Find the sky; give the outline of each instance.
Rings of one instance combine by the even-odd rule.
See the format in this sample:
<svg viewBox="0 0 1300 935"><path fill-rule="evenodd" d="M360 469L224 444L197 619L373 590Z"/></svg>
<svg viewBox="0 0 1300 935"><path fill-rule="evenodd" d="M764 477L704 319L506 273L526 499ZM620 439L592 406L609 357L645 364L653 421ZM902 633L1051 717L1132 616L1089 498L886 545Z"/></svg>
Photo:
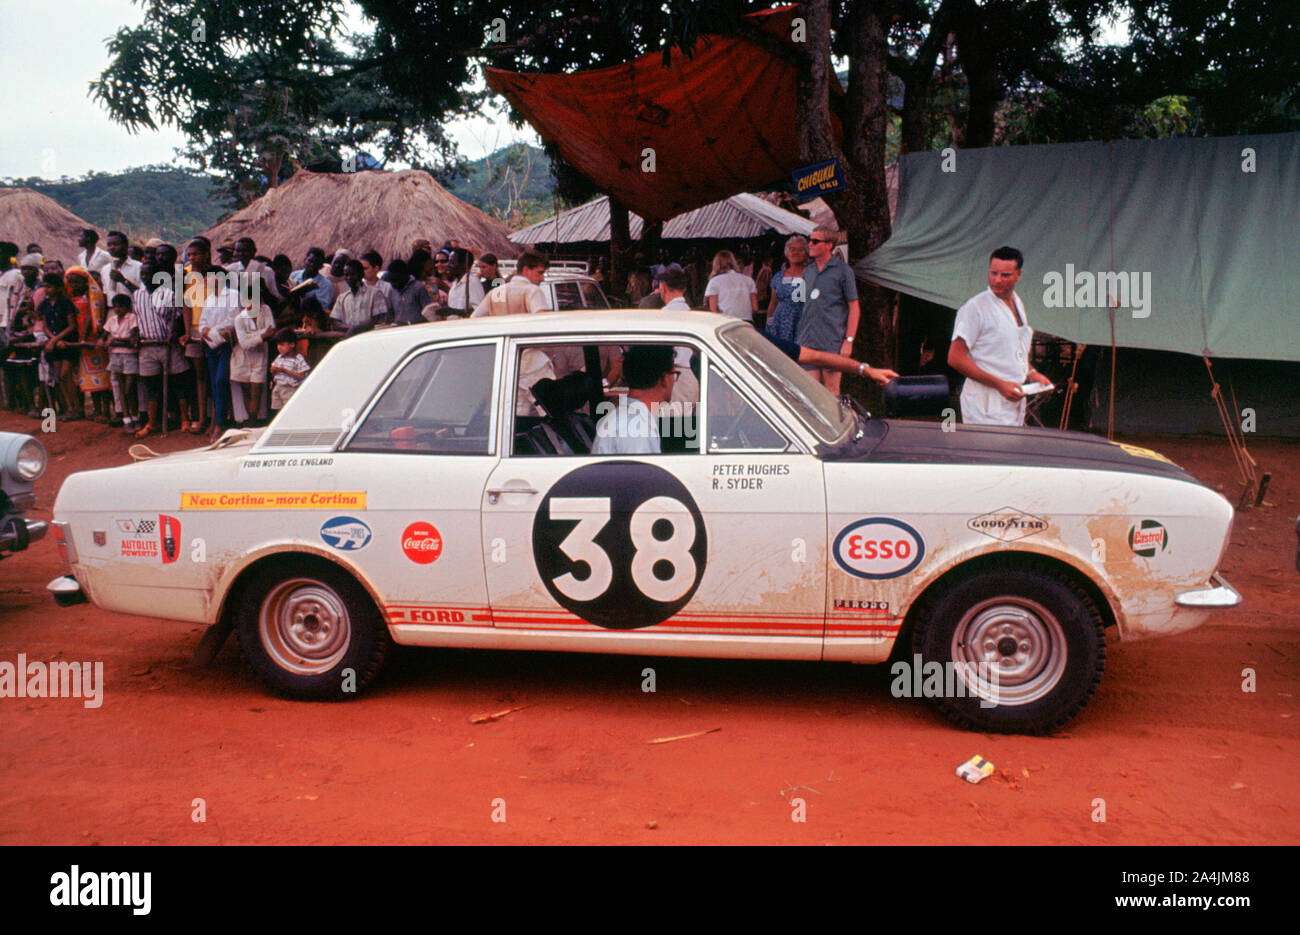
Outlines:
<svg viewBox="0 0 1300 935"><path fill-rule="evenodd" d="M0 0L0 86L7 88L7 104L0 130L0 177L79 177L91 171L116 172L138 165L179 164L173 151L184 144L184 136L172 129L131 133L111 121L104 110L87 95L90 81L97 79L109 62L105 41L123 26L139 24L143 17L142 7L127 0ZM539 143L531 129L515 130L505 120L479 117L448 125L464 156L474 159L519 139Z"/></svg>

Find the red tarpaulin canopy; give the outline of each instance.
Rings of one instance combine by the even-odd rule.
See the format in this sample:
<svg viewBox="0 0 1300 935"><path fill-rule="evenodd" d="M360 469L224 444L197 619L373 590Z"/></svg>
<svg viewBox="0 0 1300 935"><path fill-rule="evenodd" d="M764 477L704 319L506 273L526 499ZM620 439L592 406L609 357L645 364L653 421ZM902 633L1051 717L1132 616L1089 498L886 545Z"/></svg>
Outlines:
<svg viewBox="0 0 1300 935"><path fill-rule="evenodd" d="M795 66L746 39L715 35L700 37L691 59L677 52L666 69L658 52L609 68L556 75L486 70L488 86L503 95L569 163L644 219L665 220L740 192L749 192L779 182L800 165L795 115L797 74ZM749 15L750 19L779 39L789 44L795 6ZM653 150L653 172L643 170L647 149ZM838 137L840 124L831 118Z"/></svg>

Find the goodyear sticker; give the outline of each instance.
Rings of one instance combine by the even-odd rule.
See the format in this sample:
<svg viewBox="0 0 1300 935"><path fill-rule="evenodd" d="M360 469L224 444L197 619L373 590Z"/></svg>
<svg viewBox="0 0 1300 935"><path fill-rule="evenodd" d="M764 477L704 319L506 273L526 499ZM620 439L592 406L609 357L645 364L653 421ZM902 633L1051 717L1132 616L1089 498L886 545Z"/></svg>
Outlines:
<svg viewBox="0 0 1300 935"><path fill-rule="evenodd" d="M250 491L246 492L181 492L181 510L225 510L298 509L327 510L344 508L362 510L366 509L366 491Z"/></svg>
<svg viewBox="0 0 1300 935"><path fill-rule="evenodd" d="M354 551L362 549L371 541L372 532L369 526L360 519L350 516L336 516L326 521L320 528L320 536L326 544L341 551Z"/></svg>

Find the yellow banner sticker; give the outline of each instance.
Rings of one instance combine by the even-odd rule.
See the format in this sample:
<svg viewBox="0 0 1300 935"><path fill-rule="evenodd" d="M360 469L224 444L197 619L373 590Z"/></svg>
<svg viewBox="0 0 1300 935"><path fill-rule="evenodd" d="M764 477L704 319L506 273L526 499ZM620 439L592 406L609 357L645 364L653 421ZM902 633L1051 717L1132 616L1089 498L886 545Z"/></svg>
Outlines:
<svg viewBox="0 0 1300 935"><path fill-rule="evenodd" d="M364 510L366 506L366 491L249 491L245 492L181 492L180 510L212 510L317 509L322 510L351 509Z"/></svg>
<svg viewBox="0 0 1300 935"><path fill-rule="evenodd" d="M1170 459L1156 451L1143 447L1122 443L1114 443L1121 447L1124 451L1132 456L1136 457L1156 460L1171 464L1173 463Z"/></svg>

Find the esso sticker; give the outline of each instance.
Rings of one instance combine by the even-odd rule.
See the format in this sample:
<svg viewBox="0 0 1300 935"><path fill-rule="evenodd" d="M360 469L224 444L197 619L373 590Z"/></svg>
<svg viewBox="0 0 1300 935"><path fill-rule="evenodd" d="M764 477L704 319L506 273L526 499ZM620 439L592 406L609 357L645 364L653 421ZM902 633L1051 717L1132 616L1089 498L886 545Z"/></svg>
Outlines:
<svg viewBox="0 0 1300 935"><path fill-rule="evenodd" d="M843 570L857 577L869 579L885 579L901 576L916 568L924 556L925 546L919 532L901 521L882 517L876 517L855 522L840 532L834 543L833 551L836 562Z"/></svg>
<svg viewBox="0 0 1300 935"><path fill-rule="evenodd" d="M439 532L433 525L425 522L416 522L407 526L402 535L402 548L407 557L412 561L419 564L430 564L440 557L443 543Z"/></svg>

